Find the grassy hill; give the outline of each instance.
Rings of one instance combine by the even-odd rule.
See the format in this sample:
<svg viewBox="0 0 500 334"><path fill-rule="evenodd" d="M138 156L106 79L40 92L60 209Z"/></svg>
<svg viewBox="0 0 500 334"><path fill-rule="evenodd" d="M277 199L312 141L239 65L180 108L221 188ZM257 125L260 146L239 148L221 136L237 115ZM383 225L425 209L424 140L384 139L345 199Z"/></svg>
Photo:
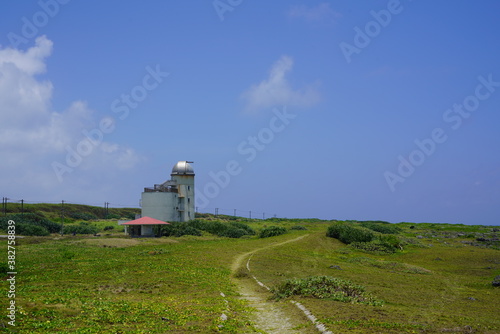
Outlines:
<svg viewBox="0 0 500 334"><path fill-rule="evenodd" d="M26 213L35 213L43 216L51 220L60 222L62 214L63 214L68 223L82 218L78 218L79 215L83 217L90 216L96 219L116 218L123 218L134 219L135 215L140 213L140 208L115 208L109 207L107 214L103 207L75 204L64 203L64 205L58 204L38 203L36 204L23 204L25 214ZM20 203L7 203L7 214L12 214L21 213L22 209Z"/></svg>
<svg viewBox="0 0 500 334"><path fill-rule="evenodd" d="M500 273L500 253L499 228L490 226L369 222L349 221L345 222L293 219L254 220L202 215L197 221L186 225L202 234L153 238L129 238L117 233L96 237L52 234L44 237L28 237L16 240L16 328L7 324L8 318L1 319L0 332L50 333L264 333L284 322L289 322L287 333L319 333L314 325L291 301L299 302L333 333L500 333L499 307L500 289L491 284ZM238 238L220 237L216 235L223 226L246 224L257 233ZM359 242L352 238L328 236L332 225L348 225L345 231L362 230L361 236L372 235L369 241ZM327 283L304 285L319 277L326 277L331 281L348 283L332 292ZM345 291L362 296L357 300L345 299ZM270 234L261 231L283 231L283 235L261 238ZM6 310L8 299L1 298L0 308ZM0 240L0 247L7 248L7 240ZM363 303L369 295L375 303Z"/></svg>

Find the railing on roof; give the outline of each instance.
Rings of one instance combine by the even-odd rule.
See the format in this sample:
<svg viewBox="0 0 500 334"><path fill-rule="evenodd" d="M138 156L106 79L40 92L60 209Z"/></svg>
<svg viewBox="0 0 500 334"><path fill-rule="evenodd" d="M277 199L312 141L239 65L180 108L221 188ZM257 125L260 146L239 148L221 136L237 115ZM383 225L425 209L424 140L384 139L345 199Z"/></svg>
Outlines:
<svg viewBox="0 0 500 334"><path fill-rule="evenodd" d="M144 188L144 192L168 192L177 193L178 191L177 187L176 186L161 184L155 184L154 187L148 187Z"/></svg>

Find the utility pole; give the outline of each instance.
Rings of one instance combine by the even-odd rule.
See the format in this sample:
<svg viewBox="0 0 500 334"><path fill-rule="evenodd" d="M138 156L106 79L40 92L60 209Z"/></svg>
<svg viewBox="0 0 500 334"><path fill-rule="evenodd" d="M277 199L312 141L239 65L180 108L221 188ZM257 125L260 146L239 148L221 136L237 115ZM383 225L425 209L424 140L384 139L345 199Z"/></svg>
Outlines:
<svg viewBox="0 0 500 334"><path fill-rule="evenodd" d="M265 213L263 213L263 220L265 220Z"/></svg>
<svg viewBox="0 0 500 334"><path fill-rule="evenodd" d="M22 200L24 199L20 200L21 204L21 213L23 217L24 214L24 207L23 203L24 205L24 200Z"/></svg>
<svg viewBox="0 0 500 334"><path fill-rule="evenodd" d="M61 229L60 234L63 235L64 218L64 202L66 201L62 200L61 205Z"/></svg>
<svg viewBox="0 0 500 334"><path fill-rule="evenodd" d="M215 215L217 218L218 214L218 210L220 209L216 208L215 209Z"/></svg>
<svg viewBox="0 0 500 334"><path fill-rule="evenodd" d="M232 215L236 217L236 209L234 209L234 214Z"/></svg>
<svg viewBox="0 0 500 334"><path fill-rule="evenodd" d="M251 213L251 211L249 211L249 218L251 219L252 218Z"/></svg>
<svg viewBox="0 0 500 334"><path fill-rule="evenodd" d="M105 215L105 220L108 217L109 213L109 204L110 204L109 202L105 202L104 205L105 213L104 211Z"/></svg>
<svg viewBox="0 0 500 334"><path fill-rule="evenodd" d="M10 199L6 197L3 197L3 203L2 201L3 209L4 216L6 216L7 208L7 201Z"/></svg>

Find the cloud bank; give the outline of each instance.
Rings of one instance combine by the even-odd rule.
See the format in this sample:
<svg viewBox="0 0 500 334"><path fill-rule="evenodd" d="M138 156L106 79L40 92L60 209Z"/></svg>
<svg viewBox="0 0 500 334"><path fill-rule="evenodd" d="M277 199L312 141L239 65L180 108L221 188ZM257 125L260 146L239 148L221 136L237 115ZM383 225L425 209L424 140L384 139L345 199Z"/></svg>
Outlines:
<svg viewBox="0 0 500 334"><path fill-rule="evenodd" d="M284 106L300 108L305 108L310 107L319 102L320 96L316 89L313 85L309 85L302 89L293 90L286 77L293 67L293 59L285 55L275 62L271 68L268 78L256 85L253 85L241 95L245 102L245 112L253 113L268 109L274 106Z"/></svg>
<svg viewBox="0 0 500 334"><path fill-rule="evenodd" d="M116 144L104 141L71 172L67 174L61 183L52 167L52 161L64 161L68 148L75 147L84 137L81 131L90 130L96 126L96 113L83 101L75 101L62 112L54 111L52 104L52 96L54 88L50 81L40 79L39 75L47 73L46 60L52 53L53 43L44 36L36 38L35 45L24 51L12 48L0 48L0 154L3 159L0 165L0 185L5 195L16 196L15 193L25 196L36 196L37 198L56 197L61 190L70 188L80 183L90 183L101 175L112 174L117 170L132 169L142 160L132 149ZM36 189L36 194L32 193Z"/></svg>

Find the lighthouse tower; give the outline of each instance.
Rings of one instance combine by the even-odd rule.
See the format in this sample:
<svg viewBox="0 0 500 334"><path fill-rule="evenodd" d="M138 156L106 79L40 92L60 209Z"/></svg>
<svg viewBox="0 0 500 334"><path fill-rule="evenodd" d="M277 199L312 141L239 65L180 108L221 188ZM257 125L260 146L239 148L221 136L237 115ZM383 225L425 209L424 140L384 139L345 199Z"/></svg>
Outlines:
<svg viewBox="0 0 500 334"><path fill-rule="evenodd" d="M180 161L173 167L171 175L171 180L174 181L177 186L177 192L179 221L188 221L195 218L194 184L194 171L192 167L188 161Z"/></svg>
<svg viewBox="0 0 500 334"><path fill-rule="evenodd" d="M141 197L142 217L149 217L167 222L179 221L184 222L191 220L195 218L195 209L194 172L192 167L188 161L179 161L173 166L170 179L161 184L155 184L154 187L145 187Z"/></svg>

